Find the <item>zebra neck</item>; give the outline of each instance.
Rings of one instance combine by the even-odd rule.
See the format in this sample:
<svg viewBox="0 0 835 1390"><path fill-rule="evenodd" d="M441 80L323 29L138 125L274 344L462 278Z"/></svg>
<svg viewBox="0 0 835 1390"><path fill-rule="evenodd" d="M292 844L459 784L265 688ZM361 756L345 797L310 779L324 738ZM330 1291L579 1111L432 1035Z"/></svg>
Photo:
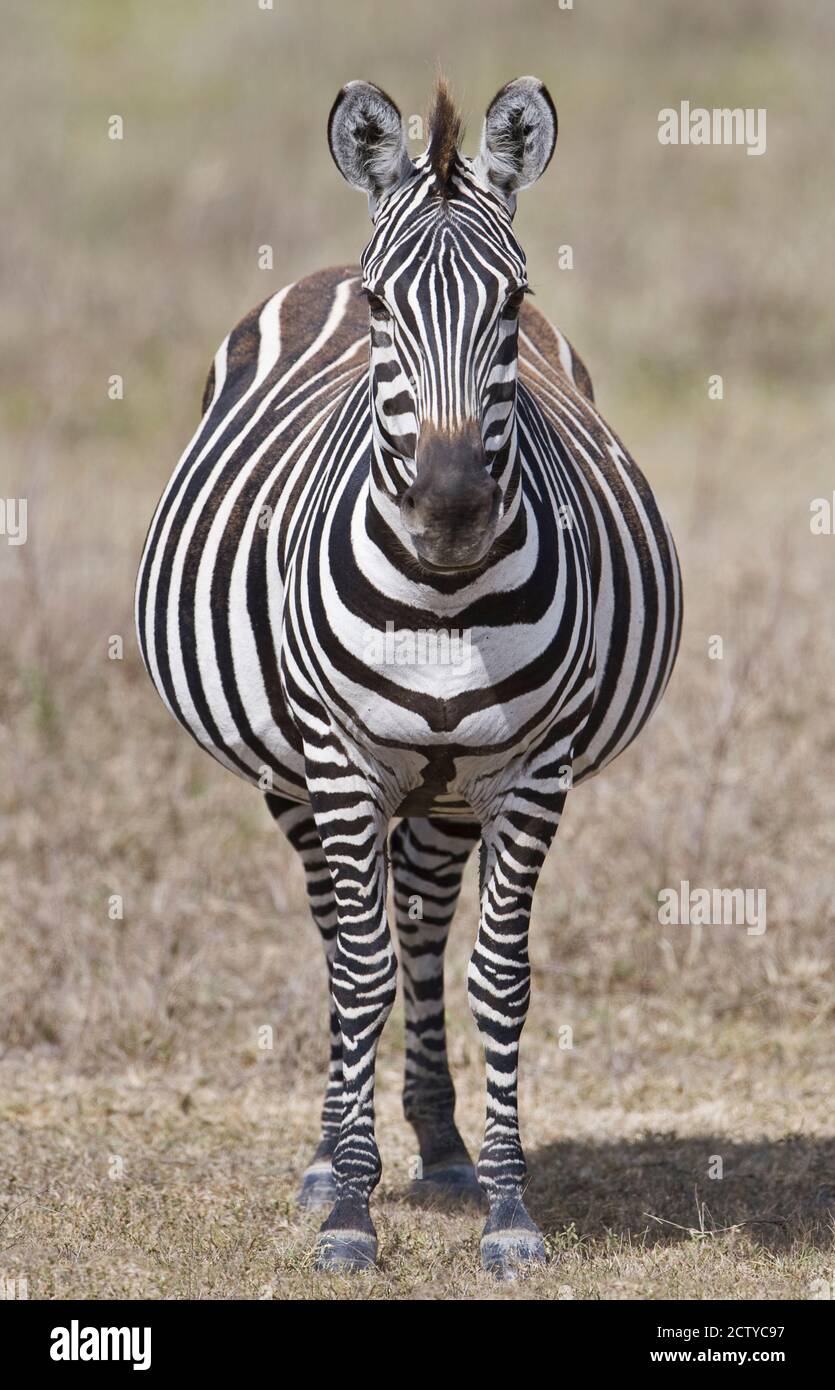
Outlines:
<svg viewBox="0 0 835 1390"><path fill-rule="evenodd" d="M507 437L495 453L489 469L502 490L502 511L497 530L497 540L506 542L519 527L520 521L524 521L522 478L523 474L516 419L514 414ZM506 543L499 548L507 549Z"/></svg>

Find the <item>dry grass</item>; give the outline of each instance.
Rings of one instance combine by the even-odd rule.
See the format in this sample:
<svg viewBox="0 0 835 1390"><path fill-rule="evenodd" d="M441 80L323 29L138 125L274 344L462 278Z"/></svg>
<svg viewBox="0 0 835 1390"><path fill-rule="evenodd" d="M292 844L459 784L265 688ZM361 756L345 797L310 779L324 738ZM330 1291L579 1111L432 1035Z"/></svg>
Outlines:
<svg viewBox="0 0 835 1390"><path fill-rule="evenodd" d="M397 1072L389 1051L381 1075L380 1133L385 1175L374 1209L382 1246L382 1269L356 1281L316 1275L310 1265L316 1221L293 1210L295 1175L308 1149L316 1111L308 1087L288 1091L273 1058L240 1072L232 1086L192 1072L137 1067L113 1076L80 1077L40 1064L6 1090L16 1177L9 1190L3 1257L6 1273L28 1275L30 1297L365 1298L804 1298L814 1278L831 1278L831 1177L835 1152L832 1141L784 1132L785 1114L775 1115L773 1087L764 1081L741 1100L726 1099L750 1073L739 1059L699 1073L666 1055L620 1076L596 1044L588 1061L556 1066L553 1051L535 1041L528 1048L524 1102L532 1178L529 1203L547 1235L552 1261L548 1271L510 1292L479 1272L477 1215L411 1205L408 1195L409 1140L397 1115ZM458 1067L465 1130L475 1139L478 1126L478 1066ZM809 1095L806 1064L796 1061L784 1068L784 1081ZM707 1178L709 1158L724 1157L723 1181ZM124 1177L108 1177L114 1156L124 1159ZM827 1121L806 1106L808 1129ZM666 1064L666 1086L661 1088L656 1070ZM763 1111L775 1116L764 1136Z"/></svg>
<svg viewBox="0 0 835 1390"><path fill-rule="evenodd" d="M12 134L18 195L4 234L12 273L4 309L3 493L29 498L29 543L1 549L0 1016L0 1172L3 1176L0 1270L28 1276L30 1296L805 1298L815 1277L832 1278L835 1166L832 1120L832 629L825 603L835 577L835 540L809 535L809 500L831 494L832 397L827 393L832 211L817 163L832 130L826 48L834 22L823 4L667 4L662 13L635 0L562 12L533 0L520 18L498 3L424 4L417 46L383 4L256 7L60 4L13 7L7 26L3 127ZM311 1273L312 1221L292 1211L294 1181L314 1138L325 1052L323 972L299 874L257 796L203 756L172 722L144 677L132 638L131 587L146 522L194 418L209 355L234 319L281 282L362 248L366 213L330 166L322 132L329 99L347 77L367 74L392 91L406 113L422 109L438 54L473 116L507 77L534 69L553 85L562 123L555 169L520 207L519 224L541 303L588 359L602 407L654 482L677 537L685 574L687 622L678 671L663 708L637 747L571 800L537 898L533 936L534 1001L523 1044L523 1123L531 1170L531 1203L556 1257L546 1273L510 1292L478 1274L478 1217L412 1207L406 1197L410 1136L399 1113L400 1016L386 1029L380 1069L380 1139L386 1173L376 1204L384 1266L357 1287ZM662 150L655 140L657 110L682 99L768 107L769 154L756 160L737 150ZM694 884L767 888L769 929L759 938L733 927L659 927L656 893L686 878ZM481 1060L463 989L475 908L471 875L450 950L450 1039L464 1131L476 1147L482 1107ZM111 112L126 116L123 146L103 136ZM255 269L258 245L276 246L275 274ZM574 243L576 270L556 271L556 246ZM125 401L107 401L107 377L125 374ZM725 400L706 399L710 373L724 374ZM109 635L125 636L125 660L107 660ZM258 1052L257 1028L273 1024L274 1051ZM707 660L709 635L724 636L724 660ZM124 919L109 920L109 895L122 895ZM712 1155L723 1157L724 1178L708 1176ZM574 1049L559 1048L562 1026L573 1028Z"/></svg>

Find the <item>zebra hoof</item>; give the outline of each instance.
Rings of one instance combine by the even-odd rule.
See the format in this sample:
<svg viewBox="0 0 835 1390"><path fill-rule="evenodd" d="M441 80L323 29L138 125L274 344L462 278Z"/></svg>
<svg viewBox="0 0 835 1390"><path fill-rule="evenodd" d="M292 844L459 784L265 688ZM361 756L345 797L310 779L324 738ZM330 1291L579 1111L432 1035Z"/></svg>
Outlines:
<svg viewBox="0 0 835 1390"><path fill-rule="evenodd" d="M482 1266L485 1270L501 1281L512 1282L546 1264L546 1254L543 1240L538 1233L524 1229L495 1230L481 1239Z"/></svg>
<svg viewBox="0 0 835 1390"><path fill-rule="evenodd" d="M305 1171L296 1198L297 1205L306 1209L330 1209L336 1200L337 1193L330 1160L322 1160L311 1164Z"/></svg>
<svg viewBox="0 0 835 1390"><path fill-rule="evenodd" d="M476 1177L474 1166L468 1162L450 1162L437 1164L426 1168L420 1178L415 1180L412 1185L412 1195L421 1198L438 1198L446 1200L467 1201L480 1203L484 1202L484 1195Z"/></svg>
<svg viewBox="0 0 835 1390"><path fill-rule="evenodd" d="M358 1230L331 1230L321 1233L317 1242L315 1264L316 1270L334 1273L352 1274L375 1268L377 1248L377 1238L369 1232Z"/></svg>

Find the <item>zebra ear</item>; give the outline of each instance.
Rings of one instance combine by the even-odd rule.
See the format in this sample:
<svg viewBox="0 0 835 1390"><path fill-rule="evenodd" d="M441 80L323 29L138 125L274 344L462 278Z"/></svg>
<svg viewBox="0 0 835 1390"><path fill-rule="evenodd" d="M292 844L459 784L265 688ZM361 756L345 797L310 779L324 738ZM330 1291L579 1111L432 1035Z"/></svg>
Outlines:
<svg viewBox="0 0 835 1390"><path fill-rule="evenodd" d="M550 161L557 140L557 114L548 90L540 80L531 76L524 76L510 82L498 92L487 109L479 154L474 162L474 170L479 178L503 197L513 211L515 207L515 196L518 191L531 185L541 176Z"/></svg>
<svg viewBox="0 0 835 1390"><path fill-rule="evenodd" d="M400 111L386 93L372 83L357 80L348 83L340 92L331 110L328 123L328 138L330 150L338 169L349 183L368 194L372 208L385 195L400 185L411 172L413 167L406 148L406 140Z"/></svg>

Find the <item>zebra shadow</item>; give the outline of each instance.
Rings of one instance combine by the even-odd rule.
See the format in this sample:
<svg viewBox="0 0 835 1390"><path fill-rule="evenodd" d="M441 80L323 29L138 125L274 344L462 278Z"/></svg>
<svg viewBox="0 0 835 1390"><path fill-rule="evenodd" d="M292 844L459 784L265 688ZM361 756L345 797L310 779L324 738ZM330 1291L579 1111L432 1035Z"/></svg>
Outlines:
<svg viewBox="0 0 835 1390"><path fill-rule="evenodd" d="M694 1235L739 1231L765 1250L786 1252L798 1241L819 1249L831 1249L835 1206L835 1139L790 1135L777 1141L733 1142L725 1136L711 1135L683 1138L671 1132L622 1141L559 1140L528 1153L529 1183L525 1204L546 1235L559 1235L573 1228L581 1240L626 1236L650 1246L692 1239Z"/></svg>

